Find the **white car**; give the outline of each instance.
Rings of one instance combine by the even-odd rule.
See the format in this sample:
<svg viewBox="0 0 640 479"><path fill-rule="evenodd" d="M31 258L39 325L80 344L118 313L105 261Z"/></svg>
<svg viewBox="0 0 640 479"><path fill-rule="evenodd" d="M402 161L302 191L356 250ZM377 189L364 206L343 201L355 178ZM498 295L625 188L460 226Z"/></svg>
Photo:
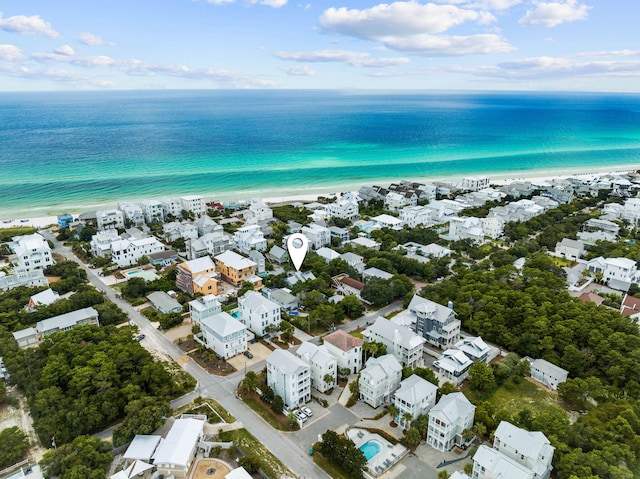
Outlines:
<svg viewBox="0 0 640 479"><path fill-rule="evenodd" d="M305 415L309 417L313 416L313 413L308 407L304 406L302 407L300 407L300 409Z"/></svg>
<svg viewBox="0 0 640 479"><path fill-rule="evenodd" d="M298 410L293 411L294 414L299 421L304 422L308 419L307 415L302 411L298 409Z"/></svg>

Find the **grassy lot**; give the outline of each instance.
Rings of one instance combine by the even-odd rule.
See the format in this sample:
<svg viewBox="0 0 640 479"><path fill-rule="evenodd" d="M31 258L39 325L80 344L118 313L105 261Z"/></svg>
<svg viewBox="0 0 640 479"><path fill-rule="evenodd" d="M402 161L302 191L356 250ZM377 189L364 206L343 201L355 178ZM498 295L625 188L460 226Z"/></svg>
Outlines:
<svg viewBox="0 0 640 479"><path fill-rule="evenodd" d="M362 339L363 339L363 334L361 332L355 331L353 331L349 333L349 334L357 338Z"/></svg>
<svg viewBox="0 0 640 479"><path fill-rule="evenodd" d="M0 229L0 242L4 242L11 241L12 237L15 236L27 235L35 233L38 229L31 227L11 227L13 228Z"/></svg>
<svg viewBox="0 0 640 479"><path fill-rule="evenodd" d="M227 423L231 423L235 422L235 418L224 409L219 403L212 399L204 399L201 403L197 404L198 400L196 397L195 406L193 402L188 408L181 412L184 414L207 414L209 424L214 424L220 422L220 419Z"/></svg>
<svg viewBox="0 0 640 479"><path fill-rule="evenodd" d="M283 414L277 415L271 410L271 408L260 400L254 397L246 397L242 399L248 406L274 428L283 431L291 431L291 429L287 423L287 419Z"/></svg>
<svg viewBox="0 0 640 479"><path fill-rule="evenodd" d="M477 404L483 401L489 401L498 409L506 408L512 416L525 409L530 410L535 416L549 408L555 406L563 407L556 394L547 391L536 384L529 381L523 378L515 381L513 377L507 380L503 385L487 395L472 391L467 388L463 391L472 403Z"/></svg>
<svg viewBox="0 0 640 479"><path fill-rule="evenodd" d="M331 462L325 456L318 452L317 452L314 447L313 462L325 471L331 478L336 479L350 479L350 476Z"/></svg>
<svg viewBox="0 0 640 479"><path fill-rule="evenodd" d="M283 464L261 443L245 429L238 429L233 431L223 432L220 436L220 441L231 441L243 451L245 455L253 459L260 465L260 469L268 476L272 478L276 478L284 476L289 477L295 477L295 475Z"/></svg>
<svg viewBox="0 0 640 479"><path fill-rule="evenodd" d="M570 260L564 258L560 258L555 256L550 256L553 262L556 266L563 267L570 267L575 266L576 263Z"/></svg>

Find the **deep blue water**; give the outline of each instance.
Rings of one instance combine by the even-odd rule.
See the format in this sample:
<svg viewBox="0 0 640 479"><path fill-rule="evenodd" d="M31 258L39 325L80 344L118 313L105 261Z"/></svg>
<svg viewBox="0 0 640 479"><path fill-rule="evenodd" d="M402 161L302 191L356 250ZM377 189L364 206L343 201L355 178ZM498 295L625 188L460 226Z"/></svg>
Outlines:
<svg viewBox="0 0 640 479"><path fill-rule="evenodd" d="M489 93L452 94L415 92L261 91L137 91L133 92L17 93L0 95L0 211L9 212L56 213L73 206L83 207L125 200L198 193L211 198L240 198L338 190L343 187L405 179L445 178L484 174L515 177L569 170L580 172L625 168L634 169L640 166L640 96L619 94Z"/></svg>

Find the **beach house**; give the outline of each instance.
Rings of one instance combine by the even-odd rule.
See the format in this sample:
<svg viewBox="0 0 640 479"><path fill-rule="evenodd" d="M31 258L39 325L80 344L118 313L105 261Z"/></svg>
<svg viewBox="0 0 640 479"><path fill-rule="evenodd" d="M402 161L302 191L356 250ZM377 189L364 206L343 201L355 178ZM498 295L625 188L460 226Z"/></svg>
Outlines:
<svg viewBox="0 0 640 479"><path fill-rule="evenodd" d="M238 298L238 303L240 315L240 321L250 330L258 336L264 336L269 330L278 328L281 321L281 310L279 305L273 301L254 291L247 291L244 295Z"/></svg>
<svg viewBox="0 0 640 479"><path fill-rule="evenodd" d="M366 367L360 371L360 378L358 382L359 390L359 398L366 403L375 408L386 402L390 401L394 392L398 387L401 381L402 371L402 366L392 354L387 354L376 358L369 358L366 363Z"/></svg>
<svg viewBox="0 0 640 479"><path fill-rule="evenodd" d="M267 241L259 225L255 224L247 225L240 228L234 233L233 240L234 248L243 253L246 254L253 250L264 251L267 249Z"/></svg>
<svg viewBox="0 0 640 479"><path fill-rule="evenodd" d="M282 397L284 404L287 409L291 409L297 406L302 405L311 399L311 372L310 367L307 363L290 352L285 350L277 349L266 358L267 368L267 385L273 389L275 395Z"/></svg>
<svg viewBox="0 0 640 479"><path fill-rule="evenodd" d="M363 340L350 335L341 330L337 330L325 336L323 344L329 353L336 358L338 368L348 369L350 374L356 374L362 367L362 349L364 342Z"/></svg>
<svg viewBox="0 0 640 479"><path fill-rule="evenodd" d="M219 294L218 275L216 267L210 256L205 256L178 264L176 268L176 286L181 290L190 294L198 292L206 295L211 294L215 295Z"/></svg>
<svg viewBox="0 0 640 479"><path fill-rule="evenodd" d="M406 310L395 316L394 321L403 321L403 324L410 324L412 329L418 334L422 335L426 340L430 344L443 349L451 348L460 338L460 328L461 322L456 317L451 304L444 306L427 299L421 297L416 294L411 300Z"/></svg>
<svg viewBox="0 0 640 479"><path fill-rule="evenodd" d="M426 414L435 404L436 400L437 386L414 374L400 382L400 387L395 391L392 402L398 410L395 422L405 429L409 429L413 420L415 420L418 416Z"/></svg>
<svg viewBox="0 0 640 479"><path fill-rule="evenodd" d="M543 359L532 359L528 357L524 357L530 364L530 372L531 378L539 382L550 389L557 390L559 384L565 382L568 377L568 371L554 364Z"/></svg>
<svg viewBox="0 0 640 479"><path fill-rule="evenodd" d="M206 211L206 206L204 196L198 195L189 195L180 197L180 203L182 210L186 210L196 216L203 215Z"/></svg>
<svg viewBox="0 0 640 479"><path fill-rule="evenodd" d="M466 430L471 430L474 420L475 408L462 393L456 392L442 396L437 404L428 413L429 419L427 437L427 444L436 449L442 452L448 451L455 446L464 446L467 441L463 436Z"/></svg>
<svg viewBox="0 0 640 479"><path fill-rule="evenodd" d="M189 475L190 469L195 459L199 444L202 439L206 420L191 418L179 418L173 424L166 437L161 441L156 450L154 456L154 462L158 475L165 477L173 477L176 479L186 479Z"/></svg>
<svg viewBox="0 0 640 479"><path fill-rule="evenodd" d="M118 210L122 211L125 219L125 223L131 226L139 227L145 224L145 220L144 213L141 207L132 203L128 203L122 202L118 204Z"/></svg>
<svg viewBox="0 0 640 479"><path fill-rule="evenodd" d="M255 288L262 288L262 278L256 276L257 270L257 264L253 261L230 250L222 253L214 257L215 262L222 279L226 282L235 286L240 286L245 280L253 283Z"/></svg>
<svg viewBox="0 0 640 479"><path fill-rule="evenodd" d="M124 218L124 214L122 211L115 209L109 210L99 210L95 212L97 225L98 230L102 231L108 229L122 229L125 227Z"/></svg>
<svg viewBox="0 0 640 479"><path fill-rule="evenodd" d="M165 250L165 246L154 237L147 237L136 239L125 239L117 240L111 243L111 253L112 261L116 263L122 268L136 264L143 256L147 256L153 253L157 253Z"/></svg>
<svg viewBox="0 0 640 479"><path fill-rule="evenodd" d="M318 346L309 342L303 342L297 350L296 355L303 360L310 366L311 386L317 390L324 393L332 388L336 385L337 369L337 361L335 357L329 353L327 349L324 345Z"/></svg>
<svg viewBox="0 0 640 479"><path fill-rule="evenodd" d="M220 357L225 358L229 358L244 353L247 349L247 327L229 314L223 311L210 315L204 315L200 317L201 334L194 336L197 341L211 349Z"/></svg>
<svg viewBox="0 0 640 479"><path fill-rule="evenodd" d="M55 263L49 244L39 233L35 233L28 235L14 236L8 246L15 256L12 257L12 261L20 271L26 271L43 270Z"/></svg>
<svg viewBox="0 0 640 479"><path fill-rule="evenodd" d="M143 200L140 204L143 213L144 219L147 224L160 223L164 222L164 211L162 202L156 200L150 199L146 199L148 200Z"/></svg>
<svg viewBox="0 0 640 479"><path fill-rule="evenodd" d="M364 338L366 342L379 342L385 345L388 353L392 354L402 366L407 366L414 368L422 365L422 356L425 339L408 328L390 321L383 317L379 316L374 323L362 332Z"/></svg>
<svg viewBox="0 0 640 479"><path fill-rule="evenodd" d="M433 364L433 368L436 370L437 374L442 382L450 382L459 387L468 376L468 372L474 361L470 360L462 351L455 349L447 349Z"/></svg>

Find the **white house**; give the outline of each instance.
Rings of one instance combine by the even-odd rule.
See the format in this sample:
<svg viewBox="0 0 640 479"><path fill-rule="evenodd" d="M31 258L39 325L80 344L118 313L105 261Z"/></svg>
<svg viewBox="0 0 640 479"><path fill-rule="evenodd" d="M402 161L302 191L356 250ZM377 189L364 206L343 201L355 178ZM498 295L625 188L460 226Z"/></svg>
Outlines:
<svg viewBox="0 0 640 479"><path fill-rule="evenodd" d="M559 256L561 256L571 260L576 261L584 255L586 251L585 244L579 240L575 240L567 238L563 238L561 241L556 244L555 249L555 253Z"/></svg>
<svg viewBox="0 0 640 479"><path fill-rule="evenodd" d="M473 458L473 464L472 479L490 479L497 478L520 479L534 479L533 471L523 466L514 460L483 444L479 446Z"/></svg>
<svg viewBox="0 0 640 479"><path fill-rule="evenodd" d="M481 219L482 229L484 236L494 239L500 238L504 233L504 228L505 222L503 218L496 216L491 217L486 217Z"/></svg>
<svg viewBox="0 0 640 479"><path fill-rule="evenodd" d="M410 206L401 209L399 213L401 221L406 224L411 228L414 228L420 225L430 225L434 217L432 209L421 206Z"/></svg>
<svg viewBox="0 0 640 479"><path fill-rule="evenodd" d="M164 220L164 211L162 202L155 200L151 199L147 199L142 201L140 205L143 213L144 218L147 223L162 223Z"/></svg>
<svg viewBox="0 0 640 479"><path fill-rule="evenodd" d="M401 230L403 226L403 221L396 217L392 216L388 214L383 214L370 218L374 222L378 228L388 228L394 230Z"/></svg>
<svg viewBox="0 0 640 479"><path fill-rule="evenodd" d="M220 303L212 293L198 298L189 302L190 315L193 322L200 325L203 319L209 317L213 316L222 312L222 307Z"/></svg>
<svg viewBox="0 0 640 479"><path fill-rule="evenodd" d="M474 244L481 244L484 240L484 234L482 222L480 218L472 217L451 217L449 220L449 233L448 235L450 239L455 241L467 239L471 240Z"/></svg>
<svg viewBox="0 0 640 479"><path fill-rule="evenodd" d="M427 437L427 443L432 447L442 452L448 451L455 446L461 446L465 445L465 440L463 437L463 431L472 429L474 420L475 408L461 392L446 394L441 397L439 402L429 411L429 419Z"/></svg>
<svg viewBox="0 0 640 479"><path fill-rule="evenodd" d="M360 371L359 388L359 395L360 399L375 408L390 400L393 394L398 387L401 381L402 366L392 354L387 354L376 358L369 358L366 363L366 367Z"/></svg>
<svg viewBox="0 0 640 479"><path fill-rule="evenodd" d="M469 369L473 363L462 351L453 349L448 349L434 362L433 366L439 376L443 382L450 382L457 386L461 385L463 381L467 378Z"/></svg>
<svg viewBox="0 0 640 479"><path fill-rule="evenodd" d="M180 238L187 240L194 240L198 238L198 229L194 224L186 222L175 221L173 222L163 224L163 235L166 241L170 243Z"/></svg>
<svg viewBox="0 0 640 479"><path fill-rule="evenodd" d="M467 177L462 180L461 188L465 190L476 191L489 187L490 181L489 177Z"/></svg>
<svg viewBox="0 0 640 479"><path fill-rule="evenodd" d="M517 427L506 421L501 421L494 434L494 441L493 448L500 453L532 471L534 479L549 479L552 468L552 461L555 448L550 443L547 437L542 433L538 431L529 431Z"/></svg>
<svg viewBox="0 0 640 479"><path fill-rule="evenodd" d="M417 197L415 194L390 191L385 197L384 202L384 206L387 211L397 212L404 208L408 206L417 206Z"/></svg>
<svg viewBox="0 0 640 479"><path fill-rule="evenodd" d="M270 207L266 205L262 199L254 199L249 200L250 202L248 209L243 212L244 219L247 224L255 224L271 220L273 217L273 211Z"/></svg>
<svg viewBox="0 0 640 479"><path fill-rule="evenodd" d="M611 288L627 291L631 284L637 282L638 276L637 266L635 261L624 257L610 258L597 257L591 260L587 263L587 269L594 273L601 273L603 278Z"/></svg>
<svg viewBox="0 0 640 479"><path fill-rule="evenodd" d="M180 197L180 202L182 209L190 212L197 216L203 215L206 211L206 206L204 197L199 195L189 195Z"/></svg>
<svg viewBox="0 0 640 479"><path fill-rule="evenodd" d="M340 259L343 259L347 264L355 269L358 273L362 273L366 267L364 262L364 258L357 254L351 252L347 252L340 255Z"/></svg>
<svg viewBox="0 0 640 479"><path fill-rule="evenodd" d="M266 251L267 247L267 242L262 231L261 231L260 226L256 224L246 225L238 229L233 236L233 243L235 248L244 253L247 254L252 250Z"/></svg>
<svg viewBox="0 0 640 479"><path fill-rule="evenodd" d="M336 385L337 369L337 362L336 358L332 356L324 345L318 346L309 342L303 342L296 352L297 356L309 364L311 376L311 386L321 392L325 392L332 388ZM325 380L331 377L330 381Z"/></svg>
<svg viewBox="0 0 640 479"><path fill-rule="evenodd" d="M42 270L55 263L51 250L47 241L39 233L34 233L29 235L14 236L9 244L9 248L15 255L13 261L21 271L27 271Z"/></svg>
<svg viewBox="0 0 640 479"><path fill-rule="evenodd" d="M461 351L473 362L480 361L488 364L491 358L490 359L491 348L483 341L481 337L476 337L468 336L463 338L454 345L454 348Z"/></svg>
<svg viewBox="0 0 640 479"><path fill-rule="evenodd" d="M436 400L437 386L414 374L401 381L399 389L396 390L393 397L393 404L398 408L398 414L394 421L405 429L409 428L411 424L418 416L426 414L435 404ZM404 414L411 414L411 419L407 420Z"/></svg>
<svg viewBox="0 0 640 479"><path fill-rule="evenodd" d="M327 246L331 244L330 238L331 238L330 232L328 228L315 223L310 224L302 227L300 232L307 237L310 250L311 249L316 250L324 246Z"/></svg>
<svg viewBox="0 0 640 479"><path fill-rule="evenodd" d="M224 233L222 225L215 225L218 226L213 232L207 233L196 239L191 240L189 243L189 258L194 259L208 255L212 256L216 256L230 249L231 247L231 239ZM203 216L200 218L207 218L207 216Z"/></svg>
<svg viewBox="0 0 640 479"><path fill-rule="evenodd" d="M397 315L393 320L402 321L411 324L411 328L418 334L422 335L429 343L442 349L451 348L460 338L460 328L461 322L456 317L451 305L447 306L443 306L430 300L421 297L416 294L413 297L407 309L403 312Z"/></svg>
<svg viewBox="0 0 640 479"><path fill-rule="evenodd" d="M124 228L124 215L122 211L115 209L109 210L100 210L96 211L96 216L97 228L101 231L107 229L113 229Z"/></svg>
<svg viewBox="0 0 640 479"><path fill-rule="evenodd" d="M350 335L341 330L337 330L323 337L324 342L323 344L328 352L337 359L337 367L348 369L351 374L356 374L362 367L362 349L364 342L363 340Z"/></svg>
<svg viewBox="0 0 640 479"><path fill-rule="evenodd" d="M181 216L182 208L182 204L178 201L172 198L168 197L164 197L160 200L163 208L163 212L165 219L169 215L177 218Z"/></svg>
<svg viewBox="0 0 640 479"><path fill-rule="evenodd" d="M376 250L380 250L380 243L365 237L359 236L352 240L347 241L345 244L349 244L359 246L370 249Z"/></svg>
<svg viewBox="0 0 640 479"><path fill-rule="evenodd" d="M154 458L154 464L157 468L157 472L165 477L175 477L175 479L187 479L190 468L195 458L198 446L202 438L204 427L206 421L192 418L180 418L175 421L167 435L161 442L156 450Z"/></svg>
<svg viewBox="0 0 640 479"><path fill-rule="evenodd" d="M254 291L248 291L242 297L238 298L238 302L240 314L240 321L250 330L258 336L264 336L267 332L269 326L276 328L280 325L281 319L281 310L279 305L271 300Z"/></svg>
<svg viewBox="0 0 640 479"><path fill-rule="evenodd" d="M333 260L336 259L340 258L340 254L333 250L333 249L327 247L324 247L317 249L316 252L326 263L328 263Z"/></svg>
<svg viewBox="0 0 640 479"><path fill-rule="evenodd" d="M247 350L247 330L246 326L224 311L210 316L203 317L200 324L201 328L201 333L195 337L197 339L215 352L219 356L225 358L229 358L242 353Z"/></svg>
<svg viewBox="0 0 640 479"><path fill-rule="evenodd" d="M390 321L383 317L379 316L373 324L363 331L363 336L366 342L380 342L385 345L389 354L393 354L396 359L404 366L408 366L414 368L422 364L423 347L425 339L408 328Z"/></svg>
<svg viewBox="0 0 640 479"><path fill-rule="evenodd" d="M35 294L30 297L29 302L25 307L28 311L32 311L36 310L39 306L44 305L50 305L56 302L60 299L60 295L56 292L49 288L45 290Z"/></svg>
<svg viewBox="0 0 640 479"><path fill-rule="evenodd" d="M120 239L121 239L116 229L108 229L103 231L99 231L91 237L90 248L91 252L94 256L105 257L111 257L111 247L112 243Z"/></svg>
<svg viewBox="0 0 640 479"><path fill-rule="evenodd" d="M48 282L42 269L38 270L28 271L21 268L16 268L15 274L7 275L4 271L0 271L0 290L10 290L22 286L32 287L41 286L48 286Z"/></svg>
<svg viewBox="0 0 640 479"><path fill-rule="evenodd" d="M359 214L359 207L357 199L354 195L347 193L333 203L324 205L324 210L328 218L332 218L335 217L352 221L358 220Z"/></svg>
<svg viewBox="0 0 640 479"><path fill-rule="evenodd" d="M394 277L393 275L377 268L366 268L362 273L362 282L366 283L375 278L379 279L388 280Z"/></svg>
<svg viewBox="0 0 640 479"><path fill-rule="evenodd" d="M153 253L157 253L165 250L165 246L154 237L148 237L139 239L125 239L114 241L111 246L112 261L118 264L118 266L123 267L134 265L143 257Z"/></svg>
<svg viewBox="0 0 640 479"><path fill-rule="evenodd" d="M558 366L543 359L534 359L526 358L530 364L530 372L531 378L539 382L553 390L557 390L558 384L565 382L568 377L568 371Z"/></svg>
<svg viewBox="0 0 640 479"><path fill-rule="evenodd" d="M267 368L267 383L273 390L275 395L282 397L285 407L290 409L303 404L311 399L311 373L310 366L305 362L290 352L285 350L277 349L266 358Z"/></svg>
<svg viewBox="0 0 640 479"><path fill-rule="evenodd" d="M99 316L97 311L93 307L88 307L39 321L34 328L28 328L12 333L19 347L24 347L36 344L43 340L45 337L58 332L67 331L77 326L88 324L99 325Z"/></svg>
<svg viewBox="0 0 640 479"><path fill-rule="evenodd" d="M172 297L167 293L163 291L155 291L150 293L146 296L150 303L153 308L160 312L164 314L174 313L178 313L183 311L183 307L177 300Z"/></svg>
<svg viewBox="0 0 640 479"><path fill-rule="evenodd" d="M145 224L145 220L143 211L141 207L137 205L130 203L118 203L118 209L123 213L125 220L135 227L141 226Z"/></svg>

